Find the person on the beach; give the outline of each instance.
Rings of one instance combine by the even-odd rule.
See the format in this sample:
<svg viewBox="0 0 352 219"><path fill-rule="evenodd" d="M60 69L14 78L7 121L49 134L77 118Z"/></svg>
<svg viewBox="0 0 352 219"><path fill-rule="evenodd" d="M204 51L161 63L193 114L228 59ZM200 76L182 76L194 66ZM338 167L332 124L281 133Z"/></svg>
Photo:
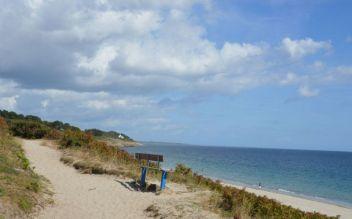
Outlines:
<svg viewBox="0 0 352 219"><path fill-rule="evenodd" d="M261 190L262 187L261 182L259 182L259 187Z"/></svg>

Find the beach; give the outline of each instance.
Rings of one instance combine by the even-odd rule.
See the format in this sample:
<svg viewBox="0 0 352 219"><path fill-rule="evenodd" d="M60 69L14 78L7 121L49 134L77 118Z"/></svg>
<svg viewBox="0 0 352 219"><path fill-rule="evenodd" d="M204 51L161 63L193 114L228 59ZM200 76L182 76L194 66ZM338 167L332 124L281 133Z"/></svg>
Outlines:
<svg viewBox="0 0 352 219"><path fill-rule="evenodd" d="M276 200L283 204L287 205L291 205L293 207L298 208L304 211L308 211L312 212L314 211L325 214L329 216L333 216L340 215L342 219L348 219L352 218L352 209L345 207L313 200L308 199L280 193L276 192L268 191L263 189L259 189L246 187L240 185L230 184L226 183L225 185L232 186L241 189L245 188L246 191L253 193L259 196L265 196Z"/></svg>

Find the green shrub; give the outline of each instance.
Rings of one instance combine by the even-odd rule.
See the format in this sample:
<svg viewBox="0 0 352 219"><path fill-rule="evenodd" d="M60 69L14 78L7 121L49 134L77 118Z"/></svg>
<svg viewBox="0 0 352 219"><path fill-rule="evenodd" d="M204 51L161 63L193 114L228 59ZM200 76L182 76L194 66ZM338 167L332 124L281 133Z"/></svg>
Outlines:
<svg viewBox="0 0 352 219"><path fill-rule="evenodd" d="M74 147L79 147L86 146L92 142L93 140L92 136L81 131L67 130L63 133L63 136L60 141L60 143L61 147L65 148Z"/></svg>
<svg viewBox="0 0 352 219"><path fill-rule="evenodd" d="M38 139L42 138L46 135L47 135L49 131L49 127L48 127L37 121L31 120L11 120L10 125L10 130L13 135L29 139Z"/></svg>
<svg viewBox="0 0 352 219"><path fill-rule="evenodd" d="M24 212L29 213L33 207L33 202L32 204L31 200L27 199L23 197L18 200L18 204L19 208L23 210Z"/></svg>
<svg viewBox="0 0 352 219"><path fill-rule="evenodd" d="M82 148L89 151L89 152L94 153L104 160L113 160L118 161L125 164L135 164L138 162L129 153L118 148L107 145L107 143L100 141L94 139L92 134L81 131L75 130L66 130L63 134L63 136L60 141L60 146L63 148L72 148L70 147Z"/></svg>

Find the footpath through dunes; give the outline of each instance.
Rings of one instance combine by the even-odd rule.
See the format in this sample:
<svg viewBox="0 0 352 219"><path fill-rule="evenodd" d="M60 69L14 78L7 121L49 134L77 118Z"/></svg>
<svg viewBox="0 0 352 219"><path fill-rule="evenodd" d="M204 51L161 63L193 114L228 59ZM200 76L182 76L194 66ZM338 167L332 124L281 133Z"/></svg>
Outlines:
<svg viewBox="0 0 352 219"><path fill-rule="evenodd" d="M45 208L35 217L42 218L123 218L146 218L151 216L172 218L176 217L189 218L218 218L218 216L210 212L205 211L195 204L195 200L199 200L202 194L186 192L172 192L159 195L152 193L145 193L134 190L128 186L128 180L106 175L95 175L81 174L73 168L65 165L60 160L61 152L55 149L41 145L41 141L35 140L22 140L23 147L30 162L35 167L34 171L50 180L54 194L54 204Z"/></svg>

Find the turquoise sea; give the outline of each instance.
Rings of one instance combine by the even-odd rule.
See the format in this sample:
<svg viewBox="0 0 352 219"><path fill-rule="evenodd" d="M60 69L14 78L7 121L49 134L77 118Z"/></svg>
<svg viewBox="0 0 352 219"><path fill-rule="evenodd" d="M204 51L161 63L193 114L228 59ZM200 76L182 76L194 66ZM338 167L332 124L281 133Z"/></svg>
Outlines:
<svg viewBox="0 0 352 219"><path fill-rule="evenodd" d="M157 143L143 142L144 146L125 148L130 153L140 152L160 154L164 155L165 161L162 166L166 169L173 169L177 163L183 163L195 170L197 172L207 176L219 179L225 182L231 183L242 184L251 187L257 187L260 182L264 189L314 199L327 202L331 202L348 207L352 207L352 152L346 152L319 151L299 150L273 149L244 148L236 147L213 147L166 143Z"/></svg>

